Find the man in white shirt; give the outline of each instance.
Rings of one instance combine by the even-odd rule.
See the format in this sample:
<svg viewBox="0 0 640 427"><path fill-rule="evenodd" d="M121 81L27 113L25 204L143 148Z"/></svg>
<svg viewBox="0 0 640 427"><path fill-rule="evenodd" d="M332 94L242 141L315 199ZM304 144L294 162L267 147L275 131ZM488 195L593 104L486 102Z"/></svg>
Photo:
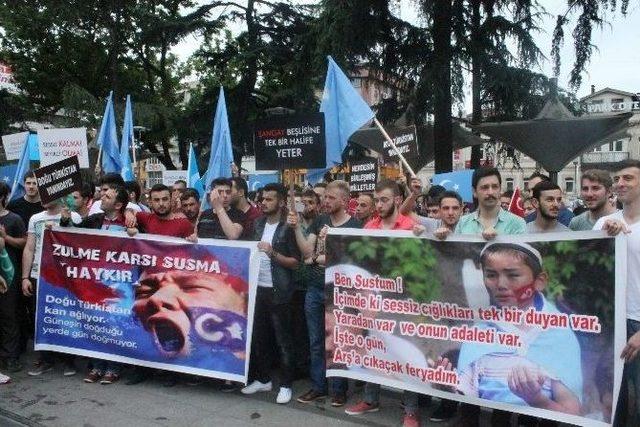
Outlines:
<svg viewBox="0 0 640 427"><path fill-rule="evenodd" d="M109 173L102 176L100 180L100 199L110 188L121 187L125 187L125 183L123 179L119 174L113 173ZM98 213L102 213L101 204L101 200L97 199L92 205L89 211L88 215L92 215ZM126 208L135 212L139 212L143 210L137 204L129 202Z"/></svg>
<svg viewBox="0 0 640 427"><path fill-rule="evenodd" d="M627 246L628 250L627 261L627 343L620 357L626 362L616 416L616 425L637 425L640 420L640 359L637 355L640 351L640 160L625 160L617 164L614 174L614 191L623 206L622 210L600 218L594 226L594 230L605 230L611 235L615 235L621 232L627 233ZM625 423L628 407L628 389L627 385L629 381L633 383L636 398L634 420Z"/></svg>

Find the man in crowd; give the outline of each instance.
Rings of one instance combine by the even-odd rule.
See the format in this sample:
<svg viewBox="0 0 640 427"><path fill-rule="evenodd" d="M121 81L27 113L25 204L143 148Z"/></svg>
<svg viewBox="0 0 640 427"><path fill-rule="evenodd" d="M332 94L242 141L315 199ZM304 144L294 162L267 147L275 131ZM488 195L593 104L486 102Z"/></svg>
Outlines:
<svg viewBox="0 0 640 427"><path fill-rule="evenodd" d="M197 227L197 238L210 238L236 240L240 238L243 232L243 225L245 222L244 214L238 209L231 205L231 195L232 181L228 178L215 178L211 184L211 190L209 194L211 209L205 210L201 215Z"/></svg>
<svg viewBox="0 0 640 427"><path fill-rule="evenodd" d="M151 212L133 212L127 208L125 219L125 223L128 229L129 234L134 234L138 232L183 238L188 238L192 236L194 231L194 227L189 220L184 217L181 213L177 214L172 211L172 202L171 189L163 184L155 184L150 191L150 204ZM136 367L126 383L128 385L134 385L145 381L150 375L150 371L144 368ZM174 375L170 374L164 384L167 387L175 385L176 379ZM111 188L104 184L101 189L103 192L103 197Z"/></svg>
<svg viewBox="0 0 640 427"><path fill-rule="evenodd" d="M45 210L33 215L30 219L27 230L27 240L23 252L22 265L21 286L23 294L27 297L31 298L31 305L33 309L33 314L35 317L35 299L38 274L39 270L37 255L40 253L42 244L42 235L46 224L52 224L59 225L61 218L61 214L63 207L63 202L61 198L43 205ZM39 376L52 370L55 359L55 353L43 351L38 353L38 358L33 369L27 373L31 376ZM69 376L75 375L76 371L72 356L62 356L64 367L63 376ZM71 219L73 223L80 223L82 219L76 212L71 212Z"/></svg>
<svg viewBox="0 0 640 427"><path fill-rule="evenodd" d="M125 187L125 183L122 177L117 173L107 173L101 177L99 184L100 190L99 198L112 186ZM101 200L95 200L91 207L89 211L89 215L101 212ZM129 202L127 205L127 209L136 212L140 212L141 208L135 203Z"/></svg>
<svg viewBox="0 0 640 427"><path fill-rule="evenodd" d="M585 171L582 175L581 180L581 197L587 210L581 214L573 218L569 225L570 229L576 231L591 230L599 218L615 213L617 209L611 204L613 182L608 171L594 169Z"/></svg>
<svg viewBox="0 0 640 427"><path fill-rule="evenodd" d="M501 208L508 211L510 205L511 199L513 195L513 191L512 190L508 190L504 192L503 192L500 197L500 202Z"/></svg>
<svg viewBox="0 0 640 427"><path fill-rule="evenodd" d="M323 182L318 182L320 183L316 183L313 187L313 191L320 197L321 204L322 203L325 190L327 186L327 184Z"/></svg>
<svg viewBox="0 0 640 427"><path fill-rule="evenodd" d="M83 218L88 216L91 205L93 203L94 191L94 187L92 183L84 181L82 184L82 187L80 191L75 191L70 195L73 202L73 206L68 206L73 210L79 214Z"/></svg>
<svg viewBox="0 0 640 427"><path fill-rule="evenodd" d="M126 206L129 201L129 193L123 188L109 183L109 188L101 195L101 210L104 212L91 215L85 218L76 226L82 228L99 229L115 233L122 233L126 232L125 218L124 214ZM94 383L99 382L104 385L111 384L119 380L121 367L120 363L98 359L92 359L90 370L84 379L85 383ZM68 209L63 209L60 224L62 226L71 226L71 217Z"/></svg>
<svg viewBox="0 0 640 427"><path fill-rule="evenodd" d="M372 193L361 193L357 199L357 205L355 214L356 218L360 220L364 224L371 220L375 215L376 211Z"/></svg>
<svg viewBox="0 0 640 427"><path fill-rule="evenodd" d="M535 186L539 183L543 181L549 182L551 181L549 177L545 175L538 172L535 172L529 177L528 184L530 195L532 195L532 191ZM573 217L573 213L567 208L563 204L561 207L558 218L559 222L568 227L570 222ZM530 214L525 217L525 221L528 223L534 221L536 217L536 212Z"/></svg>
<svg viewBox="0 0 640 427"><path fill-rule="evenodd" d="M180 197L181 199L181 204L182 212L186 218L190 221L192 225L196 225L200 211L200 199L197 190L191 188L187 188Z"/></svg>
<svg viewBox="0 0 640 427"><path fill-rule="evenodd" d="M8 203L6 208L20 217L26 225L34 214L42 212L42 205L40 201L40 197L38 192L37 181L33 171L28 171L23 178L24 189L25 193L23 197L13 200Z"/></svg>
<svg viewBox="0 0 640 427"><path fill-rule="evenodd" d="M129 195L129 201L133 204L137 205L141 211L146 212L150 212L150 210L147 206L140 202L142 193L140 185L137 181L126 181L124 187L127 191Z"/></svg>
<svg viewBox="0 0 640 427"><path fill-rule="evenodd" d="M253 226L255 219L261 215L260 209L250 203L247 198L248 194L248 187L246 181L240 177L231 177L232 185L230 198L231 200L231 205L243 213L244 217L243 228L243 232L240 239L243 240L251 240L253 237Z"/></svg>
<svg viewBox="0 0 640 427"><path fill-rule="evenodd" d="M171 208L172 212L176 214L181 213L181 196L187 187L186 181L182 180L176 180L173 184L171 190L171 203L172 201Z"/></svg>
<svg viewBox="0 0 640 427"><path fill-rule="evenodd" d="M337 179L326 186L323 201L323 214L318 216L309 231L309 235L305 237L296 212L289 212L287 221L289 225L295 229L296 241L305 261L313 274L309 274L305 304L305 311L309 336L311 361L310 372L312 388L296 400L301 403L309 403L327 396L327 390L325 366L325 356L324 287L325 281L324 274L325 258L324 243L328 227L357 228L362 227L361 222L347 214L346 210L350 195L349 184ZM347 381L342 378L336 378L331 381L332 385L332 406L343 406L346 401L346 395Z"/></svg>
<svg viewBox="0 0 640 427"><path fill-rule="evenodd" d="M7 290L0 295L0 352L7 370L12 373L22 370L22 365L19 360L21 339L20 323L17 316L20 299L19 282L22 251L26 242L26 230L25 225L20 217L6 209L7 200L11 191L10 187L0 180L0 241L4 242L4 246L14 269L13 281L7 284Z"/></svg>
<svg viewBox="0 0 640 427"><path fill-rule="evenodd" d="M364 229L393 230L411 230L415 223L413 219L400 213L400 205L402 201L398 184L390 180L384 180L377 183L375 188L374 199L377 213L376 217L365 224ZM362 401L345 409L345 413L352 415L360 415L365 413L379 411L380 384L366 383L364 390L364 397ZM412 427L420 425L418 406L419 394L405 391L403 399L404 413L403 426Z"/></svg>
<svg viewBox="0 0 640 427"><path fill-rule="evenodd" d="M626 305L627 319L627 343L620 357L625 360L625 365L614 425L620 426L637 425L640 421L640 359L637 355L640 351L640 160L625 160L617 164L614 174L613 183L613 189L622 205L622 210L600 218L594 226L595 230L605 230L611 235L615 235L621 232L627 233L627 246L628 250L627 263ZM631 406L635 408L631 421L626 419L629 405L629 394L628 385L630 381L634 388L635 403Z"/></svg>
<svg viewBox="0 0 640 427"><path fill-rule="evenodd" d="M439 202L440 220L435 220L431 218L418 217L419 223L412 228L415 235L420 235L426 232L442 234L443 233L448 234L453 232L462 215L463 203L462 199L459 194L454 191L446 191L441 194Z"/></svg>
<svg viewBox="0 0 640 427"><path fill-rule="evenodd" d="M558 185L548 181L540 181L532 190L532 199L533 205L536 209L536 216L534 221L527 223L527 232L531 233L554 232L569 231L569 228L559 222L558 217L563 201L563 196L562 191Z"/></svg>
<svg viewBox="0 0 640 427"><path fill-rule="evenodd" d="M269 355L273 346L270 338L272 330L275 337L280 357L280 387L276 402L280 404L288 403L292 397L291 385L294 373L294 347L291 310L290 304L294 289L292 273L298 264L299 254L293 230L286 225L286 219L283 213L286 200L286 189L280 184L266 184L263 190L262 208L263 216L256 219L254 239L259 241L260 261L254 316L252 342L252 354L260 356L251 358L252 382L240 391L244 394L251 394L261 391L268 391L272 390L271 375L271 361Z"/></svg>

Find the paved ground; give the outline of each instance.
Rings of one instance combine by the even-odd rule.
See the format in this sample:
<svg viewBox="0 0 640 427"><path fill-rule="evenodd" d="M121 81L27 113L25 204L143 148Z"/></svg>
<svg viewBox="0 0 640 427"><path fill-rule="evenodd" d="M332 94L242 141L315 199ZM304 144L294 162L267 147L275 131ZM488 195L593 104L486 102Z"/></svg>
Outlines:
<svg viewBox="0 0 640 427"><path fill-rule="evenodd" d="M159 426L262 426L297 426L312 427L369 425L374 426L399 426L402 411L398 394L383 390L381 412L357 417L348 416L340 409L332 408L328 402L318 402L307 406L293 401L287 405L279 405L275 403L276 392L244 396L238 392L228 394L220 392L212 383L195 386L179 385L169 388L163 387L161 379L156 379L134 386L127 386L122 382L107 386L96 384L85 384L82 380L83 369L74 377L63 377L60 368L36 378L26 376L26 370L13 376L13 383L0 386L0 426L44 426L79 427L122 426L134 427ZM309 383L299 380L294 385L294 397L306 391ZM362 389L351 387L349 403L357 401ZM425 417L434 406L423 408L423 425L429 425ZM84 367L86 361L80 361L77 366ZM436 424L446 426L450 424Z"/></svg>

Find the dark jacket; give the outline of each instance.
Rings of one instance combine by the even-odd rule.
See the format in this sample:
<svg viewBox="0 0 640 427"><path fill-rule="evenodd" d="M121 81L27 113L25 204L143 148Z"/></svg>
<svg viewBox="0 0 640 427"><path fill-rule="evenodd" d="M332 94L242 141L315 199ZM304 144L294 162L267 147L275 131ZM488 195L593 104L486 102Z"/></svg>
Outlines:
<svg viewBox="0 0 640 427"><path fill-rule="evenodd" d="M82 221L78 224L73 225L79 228L101 229L104 222L105 214L103 213L97 213L88 216L82 219ZM71 226L71 219L61 219L60 226L67 227Z"/></svg>
<svg viewBox="0 0 640 427"><path fill-rule="evenodd" d="M282 304L290 302L293 293L295 289L292 276L294 270L283 267L275 261L271 260L271 270L273 282L273 304ZM299 259L300 255L295 238L294 230L287 226L283 218L278 225L271 243L273 249L277 252L285 256ZM255 219L253 240L260 241L265 228L266 220L265 215Z"/></svg>

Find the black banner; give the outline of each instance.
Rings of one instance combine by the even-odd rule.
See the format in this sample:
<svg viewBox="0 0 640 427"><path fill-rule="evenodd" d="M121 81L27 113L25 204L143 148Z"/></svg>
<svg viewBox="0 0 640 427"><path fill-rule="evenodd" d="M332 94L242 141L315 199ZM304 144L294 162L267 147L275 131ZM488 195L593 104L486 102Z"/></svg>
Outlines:
<svg viewBox="0 0 640 427"><path fill-rule="evenodd" d="M80 172L80 168L77 155L40 168L34 171L37 180L38 190L42 204L46 204L57 199L65 196L75 191L80 191L82 186L82 178Z"/></svg>
<svg viewBox="0 0 640 427"><path fill-rule="evenodd" d="M350 191L353 192L372 192L375 190L375 186L378 180L378 163L376 158L365 158L363 160L351 163L351 169L349 181Z"/></svg>
<svg viewBox="0 0 640 427"><path fill-rule="evenodd" d="M351 138L352 141L360 145L382 154L384 161L398 161L398 157L397 153L378 129L367 129L356 132ZM417 131L415 125L401 128L393 128L385 129L399 150L406 159L412 159L418 157Z"/></svg>
<svg viewBox="0 0 640 427"><path fill-rule="evenodd" d="M324 113L310 113L308 114L271 118L255 122L254 145L256 164L256 170L270 170L312 168L326 168L326 150L324 122Z"/></svg>

